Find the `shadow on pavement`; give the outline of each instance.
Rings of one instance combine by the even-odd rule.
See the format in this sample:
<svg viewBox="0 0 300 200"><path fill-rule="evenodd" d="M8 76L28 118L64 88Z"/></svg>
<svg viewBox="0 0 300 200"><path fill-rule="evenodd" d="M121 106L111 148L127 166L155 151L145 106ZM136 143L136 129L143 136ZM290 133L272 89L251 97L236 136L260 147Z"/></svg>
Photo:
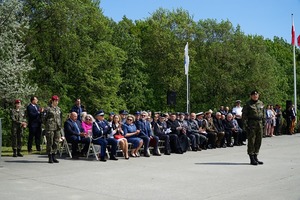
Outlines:
<svg viewBox="0 0 300 200"><path fill-rule="evenodd" d="M248 163L237 163L223 162L208 162L206 163L194 163L197 165L251 165Z"/></svg>

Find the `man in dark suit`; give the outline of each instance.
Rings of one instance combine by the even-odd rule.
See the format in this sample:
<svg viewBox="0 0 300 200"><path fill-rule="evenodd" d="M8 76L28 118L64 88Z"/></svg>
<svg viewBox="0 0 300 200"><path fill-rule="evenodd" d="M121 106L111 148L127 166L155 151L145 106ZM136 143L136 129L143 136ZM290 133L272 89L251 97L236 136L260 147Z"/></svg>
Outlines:
<svg viewBox="0 0 300 200"><path fill-rule="evenodd" d="M43 108L41 108L37 105L38 101L38 99L36 96L32 96L30 100L31 102L27 107L27 112L29 133L28 142L27 149L28 147L28 152L31 153L32 152L32 148L33 138L35 138L36 150L39 151L41 150L40 143L41 145L41 123L42 125L41 116L42 111L43 113Z"/></svg>
<svg viewBox="0 0 300 200"><path fill-rule="evenodd" d="M148 113L145 111L144 110L141 114L141 119L138 121L136 121L136 126L139 131L140 129L140 132L138 136L139 137L142 139L143 139L144 147L144 156L146 157L150 157L149 150L148 151L150 143L154 148L153 155L158 156L162 155L159 152L158 148L158 144L159 138L156 136L154 136L152 131L150 122L147 121Z"/></svg>
<svg viewBox="0 0 300 200"><path fill-rule="evenodd" d="M89 147L90 141L91 140L85 132L84 134L84 130L82 127L81 122L77 119L77 115L78 116L76 112L72 112L70 115L69 119L64 123L64 128L65 136L67 140L68 143L72 143L72 157L76 158L80 155L82 156L87 153ZM78 143L80 143L84 144L84 146L80 154L79 155L78 148Z"/></svg>
<svg viewBox="0 0 300 200"><path fill-rule="evenodd" d="M81 105L81 99L79 98L77 98L75 102L75 105L71 108L70 113L75 112L77 113L77 119L80 121L82 121L81 116L82 112L85 112L85 109L83 105Z"/></svg>

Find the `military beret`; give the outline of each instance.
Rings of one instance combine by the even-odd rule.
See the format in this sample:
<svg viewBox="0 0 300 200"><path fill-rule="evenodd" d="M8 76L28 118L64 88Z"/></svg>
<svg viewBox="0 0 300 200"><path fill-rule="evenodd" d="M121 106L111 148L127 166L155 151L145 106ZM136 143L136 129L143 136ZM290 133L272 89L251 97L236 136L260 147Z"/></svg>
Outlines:
<svg viewBox="0 0 300 200"><path fill-rule="evenodd" d="M55 100L59 100L59 97L57 95L53 95L51 99L54 101Z"/></svg>
<svg viewBox="0 0 300 200"><path fill-rule="evenodd" d="M15 100L15 104L17 104L21 103L21 100L17 99Z"/></svg>

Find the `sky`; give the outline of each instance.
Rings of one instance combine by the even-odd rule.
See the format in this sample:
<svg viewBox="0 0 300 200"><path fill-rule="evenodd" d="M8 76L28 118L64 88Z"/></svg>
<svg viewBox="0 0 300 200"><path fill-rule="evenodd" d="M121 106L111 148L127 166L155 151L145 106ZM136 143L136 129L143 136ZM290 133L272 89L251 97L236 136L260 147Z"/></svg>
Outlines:
<svg viewBox="0 0 300 200"><path fill-rule="evenodd" d="M260 35L267 39L273 39L274 36L282 37L286 42L291 43L292 13L294 17L294 24L296 32L296 39L300 32L300 0L101 0L100 7L102 8L104 15L118 22L125 16L132 20L144 20L149 17L159 8L167 9L171 11L178 8L182 8L188 11L193 18L194 21L209 19L216 19L218 23L224 20L228 20L235 26L240 25L243 32L250 35Z"/></svg>

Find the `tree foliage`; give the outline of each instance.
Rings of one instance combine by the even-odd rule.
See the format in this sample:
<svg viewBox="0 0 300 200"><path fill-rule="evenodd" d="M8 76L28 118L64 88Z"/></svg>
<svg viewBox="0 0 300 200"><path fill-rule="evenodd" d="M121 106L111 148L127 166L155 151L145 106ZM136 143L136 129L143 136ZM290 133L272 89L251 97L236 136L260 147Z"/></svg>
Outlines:
<svg viewBox="0 0 300 200"><path fill-rule="evenodd" d="M98 109L115 112L121 109L127 109L133 112L137 110L174 111L185 111L186 105L186 77L184 73L184 45L189 42L190 72L189 70L191 111L197 112L209 109L218 109L219 105L232 106L236 99L247 100L251 90L258 89L265 104L273 104L277 103L284 105L287 99L293 100L293 59L292 46L281 38L275 37L271 40L258 35L246 35L240 26L234 27L230 21L226 20L219 22L213 19L203 19L195 22L192 16L187 11L180 8L172 11L160 8L145 20L132 21L125 16L120 22L116 22L104 16L101 7L100 1L96 0L8 0L1 3L0 12L6 14L0 16L0 62L1 66L0 79L1 94L3 98L11 99L20 97L24 98L30 94L38 95L42 106L46 105L50 97L54 94L60 95L60 105L64 113L68 113L75 98L81 98L89 113L93 114ZM175 91L177 95L175 108L167 105L167 91ZM296 49L297 65L299 67L300 51ZM40 87L34 94L35 85Z"/></svg>

